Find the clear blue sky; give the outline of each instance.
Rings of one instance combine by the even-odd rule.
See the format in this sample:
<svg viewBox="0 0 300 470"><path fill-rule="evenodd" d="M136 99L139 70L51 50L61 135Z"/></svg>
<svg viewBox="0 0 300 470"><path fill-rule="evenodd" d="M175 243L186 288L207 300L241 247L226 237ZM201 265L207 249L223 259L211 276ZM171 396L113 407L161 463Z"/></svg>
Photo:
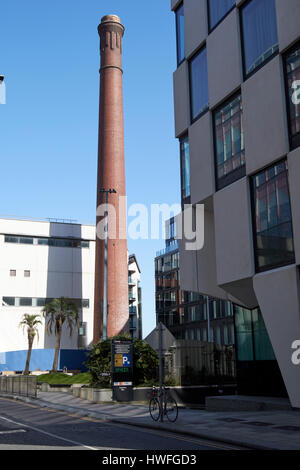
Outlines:
<svg viewBox="0 0 300 470"><path fill-rule="evenodd" d="M0 215L64 218L95 223L99 82L99 41L97 27L103 15L117 14L126 28L123 53L126 179L128 203L144 203L149 207L151 203L180 203L179 155L178 144L174 136L173 96L172 75L176 67L175 23L169 0L153 0L149 3L138 0L89 0L85 2L77 0L53 0L49 2L38 0L12 0L1 3L0 29L0 74L5 74L7 93L7 105L0 105L0 150L1 156ZM128 240L129 252L136 253L142 272L144 337L155 327L154 268L154 254L165 245L163 240Z"/></svg>

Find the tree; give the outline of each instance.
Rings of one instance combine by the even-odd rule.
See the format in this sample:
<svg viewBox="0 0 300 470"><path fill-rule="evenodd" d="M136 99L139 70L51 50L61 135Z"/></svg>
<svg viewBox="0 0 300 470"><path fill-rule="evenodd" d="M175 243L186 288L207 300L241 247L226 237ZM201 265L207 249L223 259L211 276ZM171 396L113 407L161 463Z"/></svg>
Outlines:
<svg viewBox="0 0 300 470"><path fill-rule="evenodd" d="M111 371L111 344L112 340L127 340L132 339L130 335L123 334L103 341L102 339L92 347L86 365L90 372L92 377L92 384L97 386L110 387L110 379L109 375ZM145 341L138 339L133 339L133 366L134 386L156 381L157 377L158 357L156 353Z"/></svg>
<svg viewBox="0 0 300 470"><path fill-rule="evenodd" d="M39 315L33 315L27 314L25 313L22 320L19 325L19 326L23 328L23 334L26 327L27 328L28 348L27 356L26 361L24 373L24 375L28 375L29 373L30 360L31 356L32 348L35 336L39 339L38 332L38 325L42 323Z"/></svg>
<svg viewBox="0 0 300 470"><path fill-rule="evenodd" d="M53 299L50 303L46 304L42 311L45 318L47 322L46 325L46 331L48 335L51 335L54 327L54 331L56 338L55 352L53 364L52 368L52 372L57 372L58 365L58 361L61 339L63 326L65 322L66 323L70 333L70 338L73 334L74 328L79 326L79 315L77 306L70 299L64 298L57 299Z"/></svg>

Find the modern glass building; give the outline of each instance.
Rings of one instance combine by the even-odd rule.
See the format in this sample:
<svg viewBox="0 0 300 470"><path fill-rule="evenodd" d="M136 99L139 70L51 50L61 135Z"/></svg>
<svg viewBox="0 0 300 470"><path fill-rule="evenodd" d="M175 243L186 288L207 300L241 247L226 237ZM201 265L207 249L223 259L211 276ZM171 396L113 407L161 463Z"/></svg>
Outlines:
<svg viewBox="0 0 300 470"><path fill-rule="evenodd" d="M219 345L234 345L235 339L233 316L233 306L231 302L208 297L196 292L185 291L180 288L180 262L178 244L174 237L175 233L174 226L174 219L170 219L170 237L166 241L166 248L157 253L155 260L155 279L156 301L156 319L167 327L176 339L181 339L195 341L211 342Z"/></svg>
<svg viewBox="0 0 300 470"><path fill-rule="evenodd" d="M204 247L200 250L186 250L184 239L179 241L180 267L180 289L232 302L233 308L238 368L239 388L243 393L281 395L287 394L293 407L300 407L300 367L292 363L293 345L300 337L300 152L300 1L294 0L171 0L171 9L175 12L178 61L173 80L174 88L175 134L180 143L181 183L182 207L188 203L195 207L199 204L204 205Z"/></svg>

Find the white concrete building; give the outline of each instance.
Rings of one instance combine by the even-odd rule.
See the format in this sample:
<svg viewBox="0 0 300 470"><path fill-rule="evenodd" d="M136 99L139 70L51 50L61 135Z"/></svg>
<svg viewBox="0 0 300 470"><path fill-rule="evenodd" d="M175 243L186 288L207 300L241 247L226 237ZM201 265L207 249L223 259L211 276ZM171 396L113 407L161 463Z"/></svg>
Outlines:
<svg viewBox="0 0 300 470"><path fill-rule="evenodd" d="M141 294L140 279L141 281L140 270L135 254L131 254L128 259L128 276L129 298L129 329L131 334L133 338L137 338L142 339L142 313Z"/></svg>
<svg viewBox="0 0 300 470"><path fill-rule="evenodd" d="M28 345L26 332L19 325L25 313L41 315L42 323L39 327L39 337L34 340L30 369L48 370L52 367L55 343L54 332L50 337L45 330L45 321L42 315L42 309L46 302L52 299L63 297L71 299L79 306L80 328L70 337L68 328L64 326L59 363L59 368L78 369L86 359L85 351L92 344L93 334L94 281L95 271L95 226L61 222L4 219L0 219L0 313L1 317L0 340L0 371L24 369ZM140 275L139 270L136 274L131 274L135 279L136 286Z"/></svg>

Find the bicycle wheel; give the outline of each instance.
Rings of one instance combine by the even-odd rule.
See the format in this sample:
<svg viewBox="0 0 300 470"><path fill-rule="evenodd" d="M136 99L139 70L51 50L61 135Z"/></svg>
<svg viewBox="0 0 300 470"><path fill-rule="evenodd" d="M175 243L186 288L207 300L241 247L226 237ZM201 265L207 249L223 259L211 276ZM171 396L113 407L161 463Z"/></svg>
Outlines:
<svg viewBox="0 0 300 470"><path fill-rule="evenodd" d="M176 401L172 397L168 396L166 402L165 407L165 411L167 418L170 422L175 422L178 416L178 407Z"/></svg>
<svg viewBox="0 0 300 470"><path fill-rule="evenodd" d="M154 421L158 421L158 420L160 416L160 409L159 400L156 398L151 398L149 404L149 411L151 416Z"/></svg>

